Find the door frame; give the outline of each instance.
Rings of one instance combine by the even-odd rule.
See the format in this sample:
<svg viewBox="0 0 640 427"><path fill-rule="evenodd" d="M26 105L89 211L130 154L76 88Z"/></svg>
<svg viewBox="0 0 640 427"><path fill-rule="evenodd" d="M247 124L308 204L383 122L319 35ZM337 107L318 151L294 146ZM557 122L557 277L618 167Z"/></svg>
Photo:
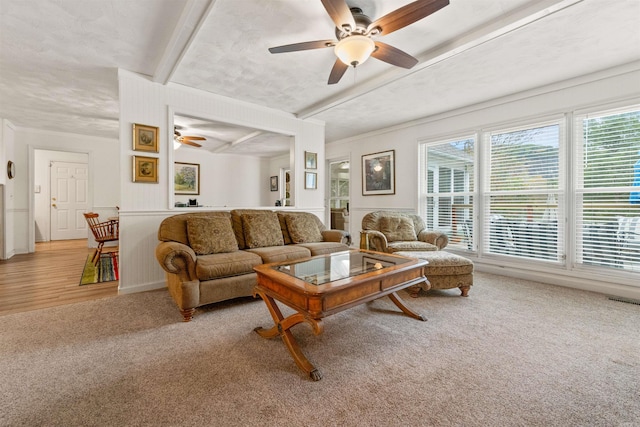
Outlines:
<svg viewBox="0 0 640 427"><path fill-rule="evenodd" d="M28 253L35 253L35 163L36 151L50 151L64 153L82 154L87 155L88 179L88 197L87 199L89 207L93 206L93 162L93 158L91 150L85 151L75 150L71 150L67 148L58 146L45 146L28 144L28 165L29 169L28 180L28 219L29 223L28 228Z"/></svg>
<svg viewBox="0 0 640 427"><path fill-rule="evenodd" d="M331 164L347 161L349 162L349 198L350 214L352 209L352 181L353 163L349 155L332 158L327 158L325 162L326 179L325 186L325 224L327 224L327 228L330 228L331 220L331 208L330 204L331 196ZM349 220L349 228L348 232L351 233L351 223Z"/></svg>

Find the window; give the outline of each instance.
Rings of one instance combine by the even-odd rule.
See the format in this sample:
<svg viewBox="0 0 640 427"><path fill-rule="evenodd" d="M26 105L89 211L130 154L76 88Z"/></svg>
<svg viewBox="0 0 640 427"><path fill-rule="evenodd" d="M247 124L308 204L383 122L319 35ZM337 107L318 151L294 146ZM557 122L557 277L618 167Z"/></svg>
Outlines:
<svg viewBox="0 0 640 427"><path fill-rule="evenodd" d="M475 138L470 137L454 140L421 144L421 189L420 212L425 220L427 228L445 231L449 237L449 246L469 250L473 249L473 209L474 185L474 154Z"/></svg>
<svg viewBox="0 0 640 427"><path fill-rule="evenodd" d="M640 271L640 111L638 107L631 110L575 116L576 153L576 228L577 240L575 257L577 266L595 265L627 270Z"/></svg>
<svg viewBox="0 0 640 427"><path fill-rule="evenodd" d="M595 268L606 268L608 273L640 272L640 105L619 110L568 115L563 119L480 132L478 139L471 137L421 143L420 148L420 188L419 209L428 227L446 232L450 239L449 248L477 252L479 257L509 257L512 262L534 260L564 268L591 271ZM565 130L569 122L572 126L571 139Z"/></svg>
<svg viewBox="0 0 640 427"><path fill-rule="evenodd" d="M489 163L488 179L484 193L485 208L484 223L484 252L560 262L564 260L562 232L563 224L558 222L558 217L563 217L564 183L564 158L561 141L562 126L558 122L531 127L491 132L487 134L488 142L487 147Z"/></svg>

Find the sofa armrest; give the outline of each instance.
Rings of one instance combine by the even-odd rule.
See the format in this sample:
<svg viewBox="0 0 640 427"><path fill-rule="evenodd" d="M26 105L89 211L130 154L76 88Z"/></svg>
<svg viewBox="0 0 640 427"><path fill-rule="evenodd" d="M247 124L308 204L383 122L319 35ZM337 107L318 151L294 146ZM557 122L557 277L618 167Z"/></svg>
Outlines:
<svg viewBox="0 0 640 427"><path fill-rule="evenodd" d="M347 231L341 230L332 229L330 230L326 230L322 231L323 241L328 242L338 242L346 244L348 246L350 246L352 242L351 235Z"/></svg>
<svg viewBox="0 0 640 427"><path fill-rule="evenodd" d="M382 252L388 252L387 245L388 247L388 242L386 236L382 233L376 230L361 230L360 247L362 249L375 251Z"/></svg>
<svg viewBox="0 0 640 427"><path fill-rule="evenodd" d="M434 231L422 230L418 235L418 240L425 242L430 243L438 247L439 251L443 249L448 245L448 236L440 231Z"/></svg>
<svg viewBox="0 0 640 427"><path fill-rule="evenodd" d="M155 250L156 258L161 266L167 273L176 274L182 282L197 280L195 268L196 260L196 255L192 248L181 243L175 242L160 242Z"/></svg>

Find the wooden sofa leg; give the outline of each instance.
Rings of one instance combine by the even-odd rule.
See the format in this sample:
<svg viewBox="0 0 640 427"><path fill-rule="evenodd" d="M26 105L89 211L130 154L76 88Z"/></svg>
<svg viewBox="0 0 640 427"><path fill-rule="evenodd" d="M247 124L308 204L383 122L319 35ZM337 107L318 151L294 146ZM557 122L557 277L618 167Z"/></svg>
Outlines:
<svg viewBox="0 0 640 427"><path fill-rule="evenodd" d="M461 296L466 297L468 296L468 293L470 289L470 286L462 286L458 288L461 290Z"/></svg>
<svg viewBox="0 0 640 427"><path fill-rule="evenodd" d="M195 312L195 308L189 308L191 309L181 310L180 311L183 317L183 322L188 322L192 320L193 315Z"/></svg>

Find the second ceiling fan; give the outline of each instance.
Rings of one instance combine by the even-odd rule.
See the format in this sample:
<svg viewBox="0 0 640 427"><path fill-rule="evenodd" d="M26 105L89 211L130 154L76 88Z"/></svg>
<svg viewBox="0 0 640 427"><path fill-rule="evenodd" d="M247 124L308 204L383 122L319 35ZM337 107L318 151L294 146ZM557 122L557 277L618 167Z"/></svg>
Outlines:
<svg viewBox="0 0 640 427"><path fill-rule="evenodd" d="M178 129L182 129L182 127L176 125L174 128L174 141L178 143L195 147L202 147L202 144L197 143L193 141L203 141L207 138L199 136L182 135Z"/></svg>
<svg viewBox="0 0 640 427"><path fill-rule="evenodd" d="M337 40L319 40L292 44L269 48L270 53L282 53L322 48L333 47L338 58L334 64L328 80L328 84L334 84L339 82L349 66L355 67L361 64L370 56L393 65L409 69L416 65L419 60L401 50L379 41L374 41L373 37L386 35L409 25L428 16L449 4L449 0L419 0L408 4L374 21L364 14L360 8L348 6L345 0L321 0L328 14L336 25L335 32Z"/></svg>

